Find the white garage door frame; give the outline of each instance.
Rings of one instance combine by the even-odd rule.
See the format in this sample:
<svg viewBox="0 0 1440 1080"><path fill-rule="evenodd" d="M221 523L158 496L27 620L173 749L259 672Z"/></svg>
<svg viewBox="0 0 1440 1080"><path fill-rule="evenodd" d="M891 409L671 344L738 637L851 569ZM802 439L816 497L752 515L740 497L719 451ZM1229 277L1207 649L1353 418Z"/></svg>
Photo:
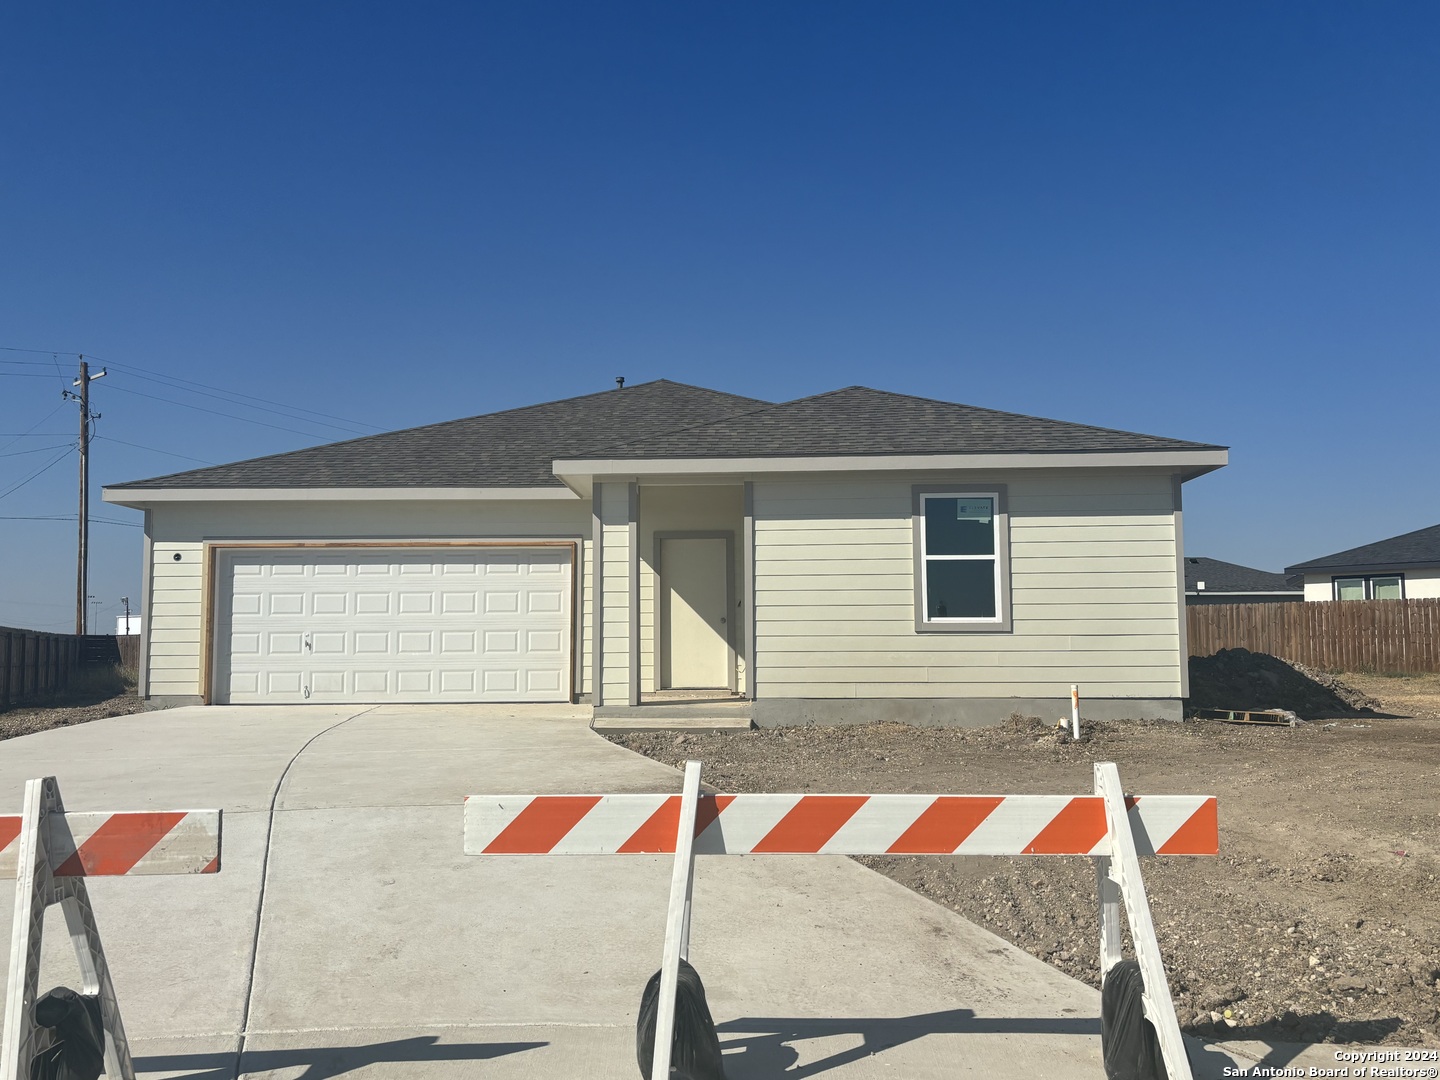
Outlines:
<svg viewBox="0 0 1440 1080"><path fill-rule="evenodd" d="M581 549L582 537L540 538L320 540L228 540L203 542L204 584L201 623L201 698L205 704L214 704L219 658L217 646L216 620L218 609L217 584L221 579L221 559L228 553L260 550L289 551L335 549L500 549L504 550L561 549L568 554L570 574L570 651L568 701L576 702L582 676L583 594Z"/></svg>

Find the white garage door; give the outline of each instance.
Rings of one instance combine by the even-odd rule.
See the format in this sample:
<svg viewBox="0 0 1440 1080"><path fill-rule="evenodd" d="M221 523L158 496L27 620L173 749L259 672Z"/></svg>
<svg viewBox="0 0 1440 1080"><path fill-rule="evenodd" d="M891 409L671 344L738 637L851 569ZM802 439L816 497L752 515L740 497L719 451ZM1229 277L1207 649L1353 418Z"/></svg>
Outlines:
<svg viewBox="0 0 1440 1080"><path fill-rule="evenodd" d="M571 558L567 548L366 548L223 551L218 567L215 701L232 703L345 702L560 702L570 694Z"/></svg>

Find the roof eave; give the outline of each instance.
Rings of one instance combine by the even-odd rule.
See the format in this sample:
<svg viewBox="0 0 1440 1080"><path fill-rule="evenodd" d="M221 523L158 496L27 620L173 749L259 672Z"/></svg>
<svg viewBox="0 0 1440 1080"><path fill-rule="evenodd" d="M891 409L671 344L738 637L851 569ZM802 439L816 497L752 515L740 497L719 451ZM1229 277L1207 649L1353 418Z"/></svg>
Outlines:
<svg viewBox="0 0 1440 1080"><path fill-rule="evenodd" d="M102 495L103 502L145 510L157 504L196 502L278 502L349 501L354 502L409 501L575 500L581 497L568 486L547 486L522 487L268 487L157 487L153 488L116 486L103 488Z"/></svg>
<svg viewBox="0 0 1440 1080"><path fill-rule="evenodd" d="M1228 465L1228 451L1222 447L1200 449L1013 453L828 455L688 458L590 458L558 459L552 464L555 475L576 492L588 496L595 480L639 476L694 477L774 475L796 473L836 473L1027 470L1079 468L1153 468L1175 472L1185 481Z"/></svg>
<svg viewBox="0 0 1440 1080"><path fill-rule="evenodd" d="M1344 564L1340 563L1312 564L1303 564L1286 568L1284 572L1288 577L1302 578L1307 575L1342 574L1379 574L1426 569L1440 569L1440 559L1413 561L1394 561Z"/></svg>

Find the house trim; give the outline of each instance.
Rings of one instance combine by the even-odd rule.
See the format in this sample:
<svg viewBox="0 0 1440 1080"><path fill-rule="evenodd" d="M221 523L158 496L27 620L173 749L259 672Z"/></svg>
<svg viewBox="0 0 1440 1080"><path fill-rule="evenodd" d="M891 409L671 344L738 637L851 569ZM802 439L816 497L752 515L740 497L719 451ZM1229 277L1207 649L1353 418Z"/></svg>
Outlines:
<svg viewBox="0 0 1440 1080"><path fill-rule="evenodd" d="M151 510L143 511L142 580L141 594L142 604L140 658L136 675L137 682L136 693L141 700L148 699L149 684L151 615L153 608L153 579L154 547Z"/></svg>
<svg viewBox="0 0 1440 1080"><path fill-rule="evenodd" d="M1190 697L1189 674L1188 620L1187 616L1183 530L1183 478L1177 474L1172 477L1174 535L1177 575L1177 612L1179 675L1179 689L1181 699Z"/></svg>
<svg viewBox="0 0 1440 1080"><path fill-rule="evenodd" d="M639 544L639 484L633 481L627 485L628 581L628 697L630 706L639 706L641 697L640 630L640 567Z"/></svg>
<svg viewBox="0 0 1440 1080"><path fill-rule="evenodd" d="M568 487L385 487L149 488L105 487L101 493L104 502L141 509L150 504L174 502L329 501L416 501L575 500L580 497Z"/></svg>
<svg viewBox="0 0 1440 1080"><path fill-rule="evenodd" d="M592 649L591 704L597 708L603 706L603 557L604 541L603 522L601 512L601 491L597 485L592 502Z"/></svg>
<svg viewBox="0 0 1440 1080"><path fill-rule="evenodd" d="M993 496L995 500L995 555L997 579L997 619L940 622L927 619L924 605L925 557L922 538L923 498L929 495L961 494L955 484L935 484L911 485L911 516L913 563L913 583L915 632L919 634L938 633L1013 633L1009 550L1010 534L1007 485L984 482L964 484L977 496Z"/></svg>
<svg viewBox="0 0 1440 1080"><path fill-rule="evenodd" d="M850 472L904 472L946 470L1055 469L1073 468L1142 467L1181 469L1186 480L1226 466L1229 452L1222 449L1208 450L1139 451L1125 452L1103 451L1048 453L912 454L806 456L777 457L557 459L553 465L554 474L568 482L592 478L644 475L760 474Z"/></svg>
<svg viewBox="0 0 1440 1080"><path fill-rule="evenodd" d="M755 631L757 623L755 611L755 536L754 487L752 482L746 481L743 485L743 506L742 593L740 602L745 630L745 644L746 700L756 700L756 672L755 663L756 653Z"/></svg>

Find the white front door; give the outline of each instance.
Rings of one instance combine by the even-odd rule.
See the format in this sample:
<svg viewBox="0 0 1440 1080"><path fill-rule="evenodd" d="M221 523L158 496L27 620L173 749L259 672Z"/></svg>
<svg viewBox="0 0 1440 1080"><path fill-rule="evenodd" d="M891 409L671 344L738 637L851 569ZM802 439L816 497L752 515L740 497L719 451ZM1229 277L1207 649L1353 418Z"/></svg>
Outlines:
<svg viewBox="0 0 1440 1080"><path fill-rule="evenodd" d="M215 687L216 703L355 702L561 702L570 698L571 556L567 547L453 547L437 548L342 547L222 551L218 564Z"/></svg>
<svg viewBox="0 0 1440 1080"><path fill-rule="evenodd" d="M731 669L727 541L723 538L661 538L660 547L661 688L668 689L722 689L730 687Z"/></svg>

